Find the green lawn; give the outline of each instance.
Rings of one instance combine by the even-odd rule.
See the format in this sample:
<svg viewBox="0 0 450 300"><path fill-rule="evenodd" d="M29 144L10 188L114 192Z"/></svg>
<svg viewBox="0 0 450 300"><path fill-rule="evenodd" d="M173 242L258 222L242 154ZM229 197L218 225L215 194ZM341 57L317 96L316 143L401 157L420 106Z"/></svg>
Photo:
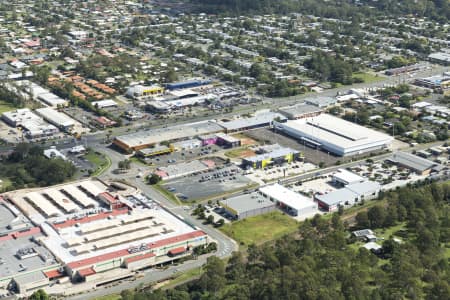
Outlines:
<svg viewBox="0 0 450 300"><path fill-rule="evenodd" d="M147 166L147 165L144 161L139 158L135 156L133 156L129 158L132 162L143 166Z"/></svg>
<svg viewBox="0 0 450 300"><path fill-rule="evenodd" d="M284 235L294 232L298 229L298 222L279 211L275 211L273 212L248 218L228 224L226 224L219 229L240 243L244 245L257 244L261 244L268 241L279 238Z"/></svg>
<svg viewBox="0 0 450 300"><path fill-rule="evenodd" d="M359 78L363 80L365 82L363 83L368 83L375 82L383 80L383 77L377 76L373 74L369 73L362 72L358 72L353 75L353 78Z"/></svg>
<svg viewBox="0 0 450 300"><path fill-rule="evenodd" d="M153 188L158 191L162 194L168 199L172 201L173 203L177 205L181 205L182 204L180 200L172 193L168 191L162 186L158 183L159 184L152 185Z"/></svg>
<svg viewBox="0 0 450 300"><path fill-rule="evenodd" d="M444 254L447 259L450 259L450 245L446 247L444 245L445 249L444 247L445 251L445 254Z"/></svg>
<svg viewBox="0 0 450 300"><path fill-rule="evenodd" d="M181 284L194 279L197 278L205 272L203 270L200 266L199 268L195 268L179 274L173 279L162 285L163 289L173 288L174 287Z"/></svg>
<svg viewBox="0 0 450 300"><path fill-rule="evenodd" d="M230 158L236 158L241 156L241 154L249 150L245 147L240 147L242 148L236 148L232 150L230 150L224 153L224 155Z"/></svg>
<svg viewBox="0 0 450 300"><path fill-rule="evenodd" d="M93 176L97 176L101 174L108 169L111 165L111 160L106 156L105 155L95 151L91 150L85 156L85 157L88 161L94 165L94 171L92 175Z"/></svg>
<svg viewBox="0 0 450 300"><path fill-rule="evenodd" d="M11 180L8 178L0 178L2 181L2 183L0 185L0 190L2 190L8 187L12 184Z"/></svg>
<svg viewBox="0 0 450 300"><path fill-rule="evenodd" d="M11 104L5 101L1 100L0 101L0 114L8 111L14 110L17 108L15 107Z"/></svg>
<svg viewBox="0 0 450 300"><path fill-rule="evenodd" d="M404 222L397 225L384 229L379 229L375 230L375 235L379 238L383 238L386 240L388 239L398 231L405 228L406 224ZM399 237L397 237L400 239L403 239Z"/></svg>

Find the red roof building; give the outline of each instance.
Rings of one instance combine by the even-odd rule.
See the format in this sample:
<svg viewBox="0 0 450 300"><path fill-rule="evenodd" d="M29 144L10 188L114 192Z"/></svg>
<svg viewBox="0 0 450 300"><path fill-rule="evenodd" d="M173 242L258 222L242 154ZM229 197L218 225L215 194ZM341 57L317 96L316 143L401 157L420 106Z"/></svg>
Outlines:
<svg viewBox="0 0 450 300"><path fill-rule="evenodd" d="M156 256L153 252L147 252L149 253L133 256L134 257L130 257L125 260L127 262L125 263L130 263L138 261L149 258Z"/></svg>
<svg viewBox="0 0 450 300"><path fill-rule="evenodd" d="M186 252L186 248L184 247L179 247L177 248L171 249L168 253L169 255L174 256L182 254Z"/></svg>
<svg viewBox="0 0 450 300"><path fill-rule="evenodd" d="M64 228L68 227L73 226L78 223L82 224L83 223L87 223L108 218L110 216L114 216L128 213L128 209L126 208L122 208L124 209L115 209L110 212L105 212L94 215L92 215L77 219L71 219L60 223L52 224L52 226L56 229Z"/></svg>
<svg viewBox="0 0 450 300"><path fill-rule="evenodd" d="M53 270L45 271L44 273L46 277L50 280L62 277L65 275L57 269L55 269Z"/></svg>
<svg viewBox="0 0 450 300"><path fill-rule="evenodd" d="M96 271L91 267L87 268L79 270L78 269L78 274L82 277L86 277L96 274Z"/></svg>
<svg viewBox="0 0 450 300"><path fill-rule="evenodd" d="M88 267L86 266L93 267L99 263L116 259L132 259L136 255L129 252L128 249L124 249L116 251L72 262L67 264L67 267L73 270L79 270L79 268ZM206 236L205 232L199 230L191 232L172 237L160 240L148 244L148 248L154 250L164 247L172 245L178 242L178 244L181 242L188 242L193 239ZM179 250L174 251L178 252Z"/></svg>
<svg viewBox="0 0 450 300"><path fill-rule="evenodd" d="M29 229L28 229L15 232L16 233L12 233L12 237L15 239L26 236L28 236L36 234L41 233L41 231L40 227L34 227Z"/></svg>
<svg viewBox="0 0 450 300"><path fill-rule="evenodd" d="M101 116L102 117L95 118L94 121L100 126L104 128L109 127L115 126L118 123L105 117Z"/></svg>

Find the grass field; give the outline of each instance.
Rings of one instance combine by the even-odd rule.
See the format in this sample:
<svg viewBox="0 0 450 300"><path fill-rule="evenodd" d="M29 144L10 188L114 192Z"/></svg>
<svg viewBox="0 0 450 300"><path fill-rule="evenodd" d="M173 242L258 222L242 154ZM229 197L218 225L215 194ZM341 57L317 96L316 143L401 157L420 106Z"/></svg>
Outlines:
<svg viewBox="0 0 450 300"><path fill-rule="evenodd" d="M406 224L407 223L399 223L401 224L384 229L379 229L375 230L375 235L379 238L383 238L386 240L390 238L392 236L398 231L405 228Z"/></svg>
<svg viewBox="0 0 450 300"><path fill-rule="evenodd" d="M85 157L88 161L94 165L94 171L92 175L93 176L97 176L101 174L108 169L111 165L111 160L103 154L99 154L99 152L94 151L90 150L85 156Z"/></svg>
<svg viewBox="0 0 450 300"><path fill-rule="evenodd" d="M0 114L8 111L15 110L16 108L11 104L5 101L1 100L0 101Z"/></svg>
<svg viewBox="0 0 450 300"><path fill-rule="evenodd" d="M8 187L12 184L11 180L8 178L0 178L2 181L2 183L0 185L0 190L6 189Z"/></svg>
<svg viewBox="0 0 450 300"><path fill-rule="evenodd" d="M133 156L129 158L132 162L143 166L147 166L147 164L137 157Z"/></svg>
<svg viewBox="0 0 450 300"><path fill-rule="evenodd" d="M363 80L365 82L363 83L368 83L375 82L383 80L383 77L377 76L373 74L369 73L359 72L353 75L353 78L359 78Z"/></svg>
<svg viewBox="0 0 450 300"><path fill-rule="evenodd" d="M161 287L164 289L168 289L192 280L196 278L197 278L205 272L202 268L195 268L193 269L192 269L182 273L175 278L164 283Z"/></svg>
<svg viewBox="0 0 450 300"><path fill-rule="evenodd" d="M154 189L158 191L162 194L168 199L172 201L174 204L178 205L182 205L181 201L172 193L168 191L163 187L159 184L156 184L152 186Z"/></svg>
<svg viewBox="0 0 450 300"><path fill-rule="evenodd" d="M244 219L233 223L227 224L220 228L223 232L237 241L242 245L259 244L275 239L279 238L284 235L295 232L298 228L298 222L279 211L275 211L270 213Z"/></svg>
<svg viewBox="0 0 450 300"><path fill-rule="evenodd" d="M230 158L237 158L248 157L254 155L254 152L245 147L241 147L243 148L238 148L225 152L224 155Z"/></svg>

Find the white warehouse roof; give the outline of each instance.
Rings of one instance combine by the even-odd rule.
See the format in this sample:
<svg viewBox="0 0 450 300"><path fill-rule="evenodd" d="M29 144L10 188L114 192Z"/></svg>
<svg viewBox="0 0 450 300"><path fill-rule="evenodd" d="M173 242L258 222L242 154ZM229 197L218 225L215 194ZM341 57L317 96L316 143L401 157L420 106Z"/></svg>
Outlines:
<svg viewBox="0 0 450 300"><path fill-rule="evenodd" d="M316 117L288 121L285 123L276 123L276 128L290 135L300 139L304 138L319 143L325 149L337 154L342 155L356 154L387 146L392 142L393 138L388 135L356 124L328 114L322 114Z"/></svg>
<svg viewBox="0 0 450 300"><path fill-rule="evenodd" d="M36 192L31 192L25 195L25 197L33 204L40 209L49 217L62 215L62 213L49 201L40 194Z"/></svg>
<svg viewBox="0 0 450 300"><path fill-rule="evenodd" d="M62 105L64 106L68 104L68 101L65 100L54 94L49 92L50 93L45 93L39 94L38 99L42 100L44 102L48 105L49 105L53 107L57 107L58 105Z"/></svg>
<svg viewBox="0 0 450 300"><path fill-rule="evenodd" d="M275 184L262 187L259 190L261 193L273 199L278 202L280 202L300 212L302 209L309 208L314 205L316 205L311 199L293 191L279 184Z"/></svg>
<svg viewBox="0 0 450 300"><path fill-rule="evenodd" d="M44 118L44 119L58 127L70 127L75 125L74 121L68 116L64 114L59 112L52 108L39 108L41 109L36 109L36 112Z"/></svg>
<svg viewBox="0 0 450 300"><path fill-rule="evenodd" d="M338 169L333 175L333 179L342 182L346 184L350 184L358 182L365 181L366 179L352 172L342 168L340 169Z"/></svg>
<svg viewBox="0 0 450 300"><path fill-rule="evenodd" d="M110 99L105 100L91 102L93 106L101 108L101 109L104 108L117 106L117 104L114 100Z"/></svg>

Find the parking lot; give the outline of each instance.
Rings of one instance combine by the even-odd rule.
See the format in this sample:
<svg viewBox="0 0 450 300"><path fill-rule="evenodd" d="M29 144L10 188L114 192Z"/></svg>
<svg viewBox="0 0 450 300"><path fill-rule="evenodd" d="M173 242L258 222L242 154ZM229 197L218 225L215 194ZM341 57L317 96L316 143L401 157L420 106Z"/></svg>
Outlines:
<svg viewBox="0 0 450 300"><path fill-rule="evenodd" d="M242 170L239 168L234 166L218 167L217 169L206 171L196 175L195 174L188 176L167 181L163 186L167 190L175 194L181 200L189 201L194 200L204 199L216 196L239 189L254 185L254 182L242 174Z"/></svg>
<svg viewBox="0 0 450 300"><path fill-rule="evenodd" d="M327 166L334 165L338 160L343 161L343 158L335 156L331 153L324 152L318 149L314 149L309 147L290 137L280 134L274 132L270 129L265 128L263 129L259 129L248 131L244 134L246 135L262 144L278 144L285 147L289 147L304 153L305 160L313 164L318 165L322 162Z"/></svg>
<svg viewBox="0 0 450 300"><path fill-rule="evenodd" d="M87 111L77 107L68 107L64 109L64 112L72 118L84 125L84 126L89 127L90 125L91 120L96 117L94 113Z"/></svg>
<svg viewBox="0 0 450 300"><path fill-rule="evenodd" d="M428 176L425 176L418 175L407 168L403 168L381 162L376 162L374 163L364 164L351 168L353 172L377 182L383 185L383 189L391 189L396 187L405 185L410 182L413 182L419 180L424 179Z"/></svg>
<svg viewBox="0 0 450 300"><path fill-rule="evenodd" d="M316 165L324 164L324 167L348 162L366 157L368 157L371 153L366 152L359 155L354 155L345 157L335 156L334 154L314 148L312 148L288 136L282 134L276 133L270 129L266 128L261 129L251 130L244 133L246 135L262 144L272 144L277 143L285 147L290 147L303 153L306 161ZM394 149L407 147L407 144L396 140L393 144ZM376 151L372 154L379 154L381 151Z"/></svg>
<svg viewBox="0 0 450 300"><path fill-rule="evenodd" d="M245 173L248 178L260 184L264 184L270 181L295 175L304 173L313 170L318 167L311 163L297 162L293 162L293 163L281 165L282 166L270 166L263 169L248 170Z"/></svg>
<svg viewBox="0 0 450 300"><path fill-rule="evenodd" d="M220 205L215 204L213 205L205 205L205 216L207 219L209 215L212 215L214 217L214 221L219 221L217 220L223 219L225 224L229 223L231 222L230 217L226 212Z"/></svg>
<svg viewBox="0 0 450 300"><path fill-rule="evenodd" d="M215 145L206 146L187 150L176 151L168 154L165 154L149 158L144 159L147 164L156 166L157 167L166 166L169 164L185 161L189 161L195 159L206 157L210 158L210 156L222 150L219 146Z"/></svg>
<svg viewBox="0 0 450 300"><path fill-rule="evenodd" d="M406 168L398 168L397 166L384 163L380 162L363 164L352 168L350 170L359 175L370 179L371 180L379 182L381 184L386 184L392 181L399 180L410 179L413 174L413 172Z"/></svg>
<svg viewBox="0 0 450 300"><path fill-rule="evenodd" d="M0 139L10 143L16 143L22 140L22 135L21 131L16 128L9 126L3 122L0 122Z"/></svg>
<svg viewBox="0 0 450 300"><path fill-rule="evenodd" d="M333 191L337 188L332 184L331 180L331 176L327 175L326 176L322 176L319 178L303 182L298 182L293 184L289 186L293 191L302 193L303 194L307 195L312 196L317 193L328 193Z"/></svg>

